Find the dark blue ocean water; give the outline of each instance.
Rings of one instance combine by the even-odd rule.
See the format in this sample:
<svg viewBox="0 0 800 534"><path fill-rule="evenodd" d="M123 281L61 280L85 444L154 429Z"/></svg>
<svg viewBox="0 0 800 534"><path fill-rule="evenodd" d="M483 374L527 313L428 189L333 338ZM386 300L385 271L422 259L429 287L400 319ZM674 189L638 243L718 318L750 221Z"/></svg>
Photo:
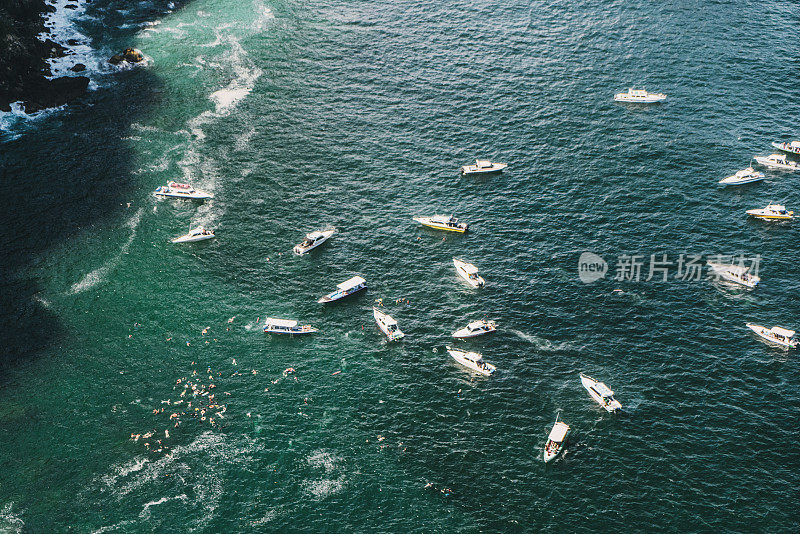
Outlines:
<svg viewBox="0 0 800 534"><path fill-rule="evenodd" d="M92 73L97 89L69 109L15 126L0 147L2 158L3 357L0 381L0 529L25 532L244 532L537 532L658 531L795 532L799 461L797 354L763 344L745 329L745 322L798 328L796 227L748 220L743 211L774 201L798 209L797 174L768 171L764 182L725 191L716 184L776 141L798 139L798 8L793 2L470 2L197 0L176 6L97 1L76 22L101 57L132 44L149 56L147 68ZM653 255L759 255L762 286L751 292L710 281L614 281L615 265L622 255ZM446 355L451 331L483 316L498 321L498 333L459 345L480 351L499 371L489 379L473 376ZM206 204L154 200L150 192L170 179L187 180L216 196ZM265 336L259 327L267 316L300 319L321 329L314 337L287 339ZM579 371L605 381L626 409L613 417L594 404L580 385ZM573 428L565 455L545 467L541 450L557 413ZM472 225L467 235L446 235L418 227L412 216L452 212ZM356 273L366 278L370 289L349 301L322 308L315 300ZM648 107L615 104L611 96L633 84L668 94L666 103ZM408 335L400 344L387 344L371 318L377 298ZM578 279L578 257L589 250L611 263L607 278L588 285ZM290 253L305 232L329 226L339 230L331 242L304 258ZM490 178L460 178L458 168L478 157L509 163L507 172ZM451 258L460 256L478 265L488 283L473 291L456 277ZM180 247L168 241L198 223L216 229L215 241ZM180 395L187 380L216 399Z"/></svg>

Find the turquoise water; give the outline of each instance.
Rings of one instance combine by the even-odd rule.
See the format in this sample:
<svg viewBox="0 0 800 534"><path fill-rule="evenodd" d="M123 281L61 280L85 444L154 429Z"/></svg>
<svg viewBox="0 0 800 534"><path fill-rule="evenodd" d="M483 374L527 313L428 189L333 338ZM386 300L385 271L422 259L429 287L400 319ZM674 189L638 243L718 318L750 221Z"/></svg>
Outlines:
<svg viewBox="0 0 800 534"><path fill-rule="evenodd" d="M559 531L797 531L794 501L798 481L797 355L762 344L745 330L744 322L797 327L796 228L747 220L743 210L779 201L797 210L796 175L768 171L765 183L723 191L715 182L746 165L752 154L770 154L769 141L798 138L796 6L789 2L689 2L673 5L632 2L453 3L308 1L297 3L209 0L183 4L169 12L150 4L92 3L80 25L102 54L133 44L150 58L147 68L95 75L98 87L85 102L24 127L22 135L3 144L3 328L6 347L0 378L0 528L27 532L254 531L474 532ZM706 281L580 283L576 261L587 250L612 261L621 254L760 254L763 286L749 292ZM465 343L499 368L490 380L471 376L446 354L450 332L483 316L498 321L499 333ZM194 410L178 402L185 378L214 387L216 422L171 414ZM185 178L216 197L206 204L156 200L150 192L168 180ZM626 412L612 417L592 402L577 380L582 371L613 387ZM314 337L287 339L265 336L259 326L267 316L297 318L321 329ZM573 429L565 456L545 467L540 450L558 412ZM446 235L419 227L411 216L452 212L472 225L467 235ZM665 105L642 107L615 104L610 96L634 83L670 95ZM323 308L315 300L356 273L367 278L369 290L350 300ZM408 335L401 343L387 344L370 316L377 298ZM489 178L459 178L457 169L477 156L507 162L508 172ZM328 226L339 229L333 240L304 258L290 253L305 232ZM481 267L487 288L473 291L455 276L451 258L462 257ZM186 247L168 243L197 223L216 229L217 239Z"/></svg>

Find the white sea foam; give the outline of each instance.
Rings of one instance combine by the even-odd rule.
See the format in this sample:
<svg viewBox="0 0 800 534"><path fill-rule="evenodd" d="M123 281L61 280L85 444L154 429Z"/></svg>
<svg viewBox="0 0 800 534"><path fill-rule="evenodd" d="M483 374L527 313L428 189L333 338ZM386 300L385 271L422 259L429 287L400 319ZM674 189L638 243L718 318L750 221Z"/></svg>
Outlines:
<svg viewBox="0 0 800 534"><path fill-rule="evenodd" d="M145 503L139 515L140 518L145 520L149 519L151 515L150 511L150 507L159 505L172 500L177 500L186 501L188 498L186 494L181 494L176 496L170 497L163 497L159 499Z"/></svg>
<svg viewBox="0 0 800 534"><path fill-rule="evenodd" d="M125 226L130 229L130 235L117 254L100 267L88 273L78 282L74 284L70 289L69 294L76 294L87 290L99 284L105 279L109 272L117 266L124 254L126 254L136 235L136 229L141 219L143 208L140 208L133 217L126 221Z"/></svg>
<svg viewBox="0 0 800 534"><path fill-rule="evenodd" d="M7 533L21 533L24 528L24 521L20 518L21 513L13 511L14 503L6 503L0 509L0 532Z"/></svg>
<svg viewBox="0 0 800 534"><path fill-rule="evenodd" d="M228 437L211 431L205 431L188 444L176 446L171 452L155 460L145 460L138 458L110 468L110 473L98 476L93 483L87 486L82 493L92 493L90 499L101 499L130 502L139 500L142 504L138 514L115 525L103 527L95 532L112 531L124 525L137 525L143 528L152 526L150 522L153 507L169 502L177 502L189 511L189 516L199 518L185 525L188 531L204 529L216 516L216 512L224 494L224 475L232 465L250 469L254 454L262 446L259 442L246 438L232 440ZM163 481L168 475L175 484L183 485L183 491L173 496L163 496Z"/></svg>
<svg viewBox="0 0 800 534"><path fill-rule="evenodd" d="M314 498L320 500L339 492L343 489L346 483L346 479L344 474L335 474L340 471L339 465L341 458L325 450L317 450L309 456L306 460L309 466L313 468L322 470L325 476L317 479L307 480L303 483L304 490Z"/></svg>

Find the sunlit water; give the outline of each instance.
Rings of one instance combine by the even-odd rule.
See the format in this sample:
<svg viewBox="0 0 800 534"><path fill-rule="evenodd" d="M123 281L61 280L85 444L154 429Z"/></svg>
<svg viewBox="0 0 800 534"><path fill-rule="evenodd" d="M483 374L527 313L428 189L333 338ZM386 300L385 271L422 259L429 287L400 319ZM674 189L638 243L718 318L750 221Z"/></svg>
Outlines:
<svg viewBox="0 0 800 534"><path fill-rule="evenodd" d="M797 531L794 499L798 482L797 355L765 345L747 332L745 322L798 327L796 228L747 220L743 211L775 201L798 209L797 175L768 171L764 183L723 191L716 182L770 151L769 141L798 138L797 9L791 2L699 2L673 6L649 2L456 3L199 0L171 9L97 1L78 20L100 58L133 44L150 58L147 68L92 73L97 88L85 102L19 126L0 149L5 162L3 206L6 350L0 393L0 529L28 531L319 531L407 532L498 531ZM676 258L681 254L760 254L763 286L752 292L704 281L614 282L614 260L624 254ZM498 322L497 334L458 344L481 352L499 371L489 379L473 376L446 355L450 332L484 316ZM192 418L183 391L186 378L213 388L222 418ZM216 196L206 204L156 200L151 190L171 179L186 180ZM614 389L626 412L612 417L593 403L579 383L579 371L601 379ZM260 329L266 316L300 319L321 329L315 336L288 339L265 336ZM573 429L565 455L545 467L541 447L558 412ZM452 212L472 225L467 235L447 235L418 227L412 216ZM614 104L612 94L635 84L670 95L666 104L648 107ZM315 300L355 274L366 277L370 289L349 300L324 308ZM593 250L612 264L606 279L585 286L578 278L578 256ZM403 342L388 345L371 318L377 298L408 335ZM457 169L478 156L509 163L506 173L488 178L460 178ZM336 226L335 238L306 257L290 253L306 231ZM453 256L474 262L488 282L473 291L454 274ZM200 223L217 231L214 241L178 247L168 241Z"/></svg>

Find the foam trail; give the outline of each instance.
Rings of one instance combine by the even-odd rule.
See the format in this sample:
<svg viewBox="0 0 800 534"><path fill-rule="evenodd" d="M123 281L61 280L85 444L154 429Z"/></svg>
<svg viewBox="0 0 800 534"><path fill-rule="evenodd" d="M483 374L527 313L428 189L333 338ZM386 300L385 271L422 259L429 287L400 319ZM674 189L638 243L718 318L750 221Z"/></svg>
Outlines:
<svg viewBox="0 0 800 534"><path fill-rule="evenodd" d="M102 266L88 273L78 282L74 284L69 290L69 294L76 294L89 289L97 285L104 280L108 273L116 267L124 254L126 254L136 235L136 229L141 219L143 208L140 208L135 215L124 224L131 230L129 237L120 250L115 256L110 259Z"/></svg>

